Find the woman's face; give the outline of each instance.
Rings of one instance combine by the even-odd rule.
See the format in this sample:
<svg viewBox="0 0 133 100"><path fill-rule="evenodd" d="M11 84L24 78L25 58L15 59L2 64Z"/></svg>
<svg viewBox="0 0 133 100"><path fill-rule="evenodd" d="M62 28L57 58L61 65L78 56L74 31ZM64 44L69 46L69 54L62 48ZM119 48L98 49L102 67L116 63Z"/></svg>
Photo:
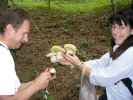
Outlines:
<svg viewBox="0 0 133 100"><path fill-rule="evenodd" d="M129 25L125 25L123 21L122 20L122 25L114 24L112 26L112 36L114 39L115 44L117 45L121 45L127 38L131 33L131 29Z"/></svg>

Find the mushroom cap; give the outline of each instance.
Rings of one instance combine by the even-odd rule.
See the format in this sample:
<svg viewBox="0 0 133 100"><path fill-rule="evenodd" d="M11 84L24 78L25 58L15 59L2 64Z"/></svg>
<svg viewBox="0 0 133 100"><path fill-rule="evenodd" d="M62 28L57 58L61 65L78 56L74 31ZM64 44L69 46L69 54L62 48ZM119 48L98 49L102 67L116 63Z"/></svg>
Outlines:
<svg viewBox="0 0 133 100"><path fill-rule="evenodd" d="M51 76L52 74L52 78L55 79L56 77L56 72L55 68L50 68L50 71L49 69Z"/></svg>
<svg viewBox="0 0 133 100"><path fill-rule="evenodd" d="M57 45L53 46L50 50L52 53L56 53L64 51L64 49L60 46Z"/></svg>
<svg viewBox="0 0 133 100"><path fill-rule="evenodd" d="M50 68L50 73L52 74L56 74L56 72L55 68Z"/></svg>
<svg viewBox="0 0 133 100"><path fill-rule="evenodd" d="M76 46L72 44L66 44L65 43L64 48L68 53L70 51L75 54L77 50Z"/></svg>

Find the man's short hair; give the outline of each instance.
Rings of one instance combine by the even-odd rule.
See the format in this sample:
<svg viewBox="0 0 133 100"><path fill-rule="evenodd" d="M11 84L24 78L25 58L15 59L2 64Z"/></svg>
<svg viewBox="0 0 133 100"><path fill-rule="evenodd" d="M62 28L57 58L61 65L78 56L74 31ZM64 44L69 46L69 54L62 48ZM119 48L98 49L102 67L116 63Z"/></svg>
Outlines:
<svg viewBox="0 0 133 100"><path fill-rule="evenodd" d="M9 9L0 13L0 34L3 34L4 30L6 26L6 25L10 24L15 28L19 28L19 27L23 22L25 20L29 20L30 19L27 12L26 11L22 9L18 9L10 10Z"/></svg>

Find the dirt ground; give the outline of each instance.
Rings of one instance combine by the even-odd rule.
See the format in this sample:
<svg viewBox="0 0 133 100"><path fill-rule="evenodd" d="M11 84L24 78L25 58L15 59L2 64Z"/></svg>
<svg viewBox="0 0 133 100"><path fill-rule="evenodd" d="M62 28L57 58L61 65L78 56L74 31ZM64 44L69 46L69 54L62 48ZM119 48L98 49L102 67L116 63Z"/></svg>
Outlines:
<svg viewBox="0 0 133 100"><path fill-rule="evenodd" d="M107 51L109 50L109 39L110 33L107 27L107 20L109 13L105 12L97 16L93 13L71 14L54 11L49 11L41 9L37 9L39 10L29 10L32 22L32 29L30 35L30 39L29 43L28 43L19 50L16 51L16 54L14 51L14 56L16 63L17 68L17 72L22 81L25 82L31 80L39 73L44 69L49 66L53 66L56 68L57 72L57 76L56 80L50 82L50 85L48 89L50 93L54 98L54 100L78 100L79 91L80 77L80 71L76 68L75 68L71 70L70 67L56 64L51 64L49 60L45 55L49 52L49 50L52 46L53 45L62 45L66 43L70 43L74 44L78 47L79 51L78 54L79 56L83 61L94 58L99 57ZM41 93L37 93L31 100L42 100Z"/></svg>

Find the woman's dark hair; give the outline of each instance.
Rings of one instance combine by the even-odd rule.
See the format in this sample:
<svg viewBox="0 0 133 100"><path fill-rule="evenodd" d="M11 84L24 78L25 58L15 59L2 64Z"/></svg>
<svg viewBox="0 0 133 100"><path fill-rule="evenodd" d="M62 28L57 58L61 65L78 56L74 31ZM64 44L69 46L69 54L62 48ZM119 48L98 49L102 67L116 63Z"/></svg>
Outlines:
<svg viewBox="0 0 133 100"><path fill-rule="evenodd" d="M131 9L128 10L126 10L120 11L112 15L109 20L110 22L110 24L114 25L112 24L117 24L121 26L123 21L125 25L129 25L132 30L133 28L133 10Z"/></svg>
<svg viewBox="0 0 133 100"><path fill-rule="evenodd" d="M133 28L133 10L131 9L128 10L120 11L116 13L113 15L112 16L109 20L111 24L111 25L116 24L120 25L121 27L122 23L122 22L127 26L128 25L132 30ZM113 58L111 59L116 59L117 58L125 51L131 46L133 46L133 35L130 35L118 48L114 51L113 52L113 48L115 44L113 37L111 40L111 45L110 56Z"/></svg>
<svg viewBox="0 0 133 100"><path fill-rule="evenodd" d="M4 30L5 26L6 28L6 25L10 24L13 25L14 28L18 28L23 22L25 20L29 20L29 18L28 14L25 10L21 9L17 9L11 10L9 9L0 13L0 34L3 34Z"/></svg>

